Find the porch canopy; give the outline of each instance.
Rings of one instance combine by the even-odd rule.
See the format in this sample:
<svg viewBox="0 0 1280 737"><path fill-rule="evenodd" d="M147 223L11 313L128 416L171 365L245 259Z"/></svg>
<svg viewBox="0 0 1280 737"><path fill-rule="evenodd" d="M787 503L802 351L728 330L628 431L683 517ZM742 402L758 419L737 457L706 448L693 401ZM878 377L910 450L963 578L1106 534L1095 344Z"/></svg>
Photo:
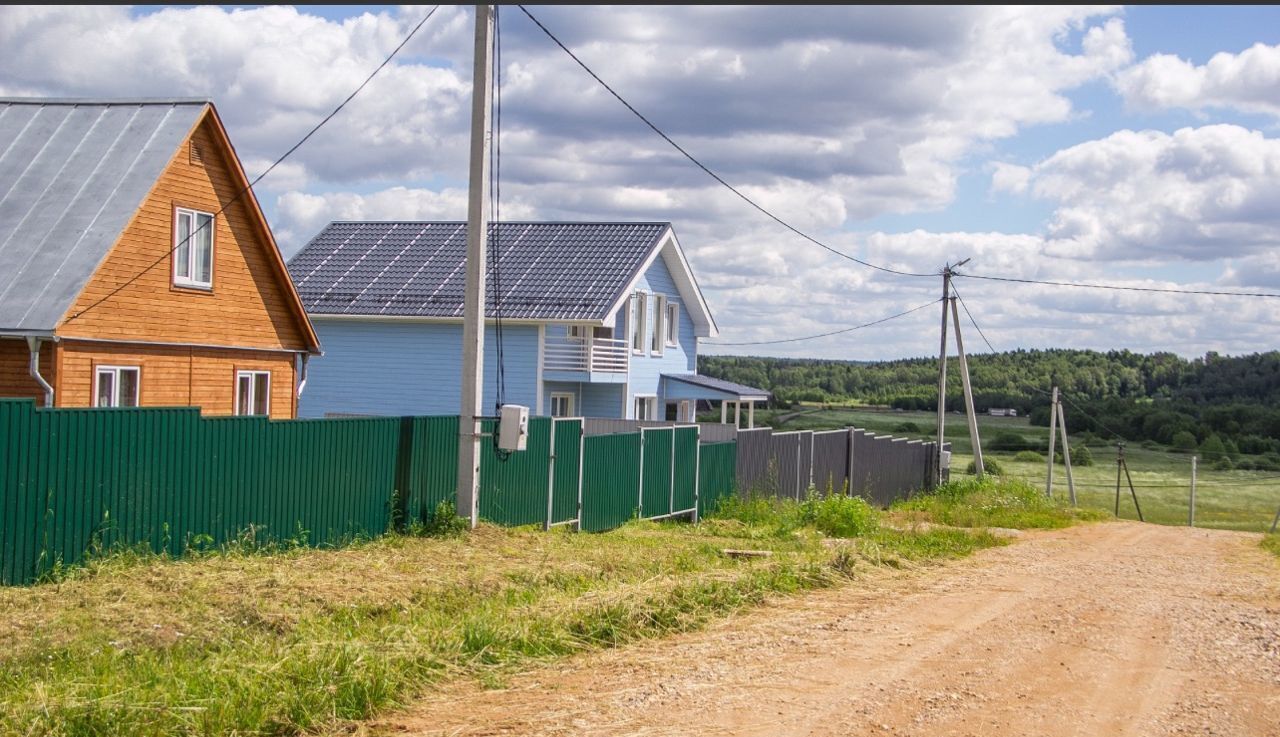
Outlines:
<svg viewBox="0 0 1280 737"><path fill-rule="evenodd" d="M693 374L661 374L665 384L664 395L667 400L697 400L720 401L721 423L728 423L728 408L731 403L734 409L734 425L741 427L741 410L744 403L747 407L747 428L754 428L754 407L757 402L766 402L770 397L770 393L765 390L719 379Z"/></svg>

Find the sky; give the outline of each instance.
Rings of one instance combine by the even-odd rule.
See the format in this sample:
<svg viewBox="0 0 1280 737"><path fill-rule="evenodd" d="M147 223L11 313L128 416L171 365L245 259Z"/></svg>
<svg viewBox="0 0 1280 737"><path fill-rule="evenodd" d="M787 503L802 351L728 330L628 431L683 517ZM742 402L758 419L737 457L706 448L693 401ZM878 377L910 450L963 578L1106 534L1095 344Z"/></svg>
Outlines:
<svg viewBox="0 0 1280 737"><path fill-rule="evenodd" d="M512 5L501 8L501 217L505 220L671 221L719 325L720 336L703 341L701 352L868 360L931 355L938 351L939 304L875 326L812 340L772 343L862 325L938 299L943 265L969 259L959 273L1135 286L1280 293L1280 6L928 6L754 6L529 6L530 11L626 100L723 179L787 223L844 254L923 278L878 272L825 250L775 223L698 169L627 111ZM434 6L2 6L0 10L0 95L106 98L204 96L214 101L250 177L263 171L354 90ZM255 190L286 258L333 220L465 220L473 33L472 6L440 6L403 51L350 103ZM983 335L963 323L966 350L1053 348L1243 354L1276 349L1277 299L1145 293L994 282L961 276L954 283Z"/></svg>

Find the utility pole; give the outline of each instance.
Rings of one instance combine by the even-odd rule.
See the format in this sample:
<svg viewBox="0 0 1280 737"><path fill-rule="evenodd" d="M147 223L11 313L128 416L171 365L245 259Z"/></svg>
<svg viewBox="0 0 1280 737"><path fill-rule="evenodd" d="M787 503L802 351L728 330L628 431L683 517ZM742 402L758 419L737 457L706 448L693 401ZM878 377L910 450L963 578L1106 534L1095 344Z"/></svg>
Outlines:
<svg viewBox="0 0 1280 737"><path fill-rule="evenodd" d="M946 384L947 342L948 302L950 292L950 282L952 274L951 265L946 265L943 271L942 308L940 352L937 407L937 419L938 485L942 484L943 470L942 463L945 433L945 406Z"/></svg>
<svg viewBox="0 0 1280 737"><path fill-rule="evenodd" d="M982 452L974 405L966 354L964 348L957 308L957 297L951 297L951 311L959 359L969 430L973 450L976 478L982 478L984 474L984 468Z"/></svg>
<svg viewBox="0 0 1280 737"><path fill-rule="evenodd" d="M944 451L945 429L946 397L947 329L950 293L950 284L953 273L953 269L967 263L970 259L966 258L955 265L945 265L942 273L943 279L940 352L937 416L937 461L938 485L942 483L943 473L942 460Z"/></svg>
<svg viewBox="0 0 1280 737"><path fill-rule="evenodd" d="M475 5L475 34L467 233L466 272L462 350L463 360L461 415L459 421L459 449L456 500L457 515L468 519L474 529L478 520L479 485L483 372L486 248L488 217L486 196L489 188L488 167L490 136L493 20L492 5Z"/></svg>
<svg viewBox="0 0 1280 737"><path fill-rule="evenodd" d="M1058 416L1057 411L1059 390L1055 385L1052 389L1052 396L1050 410L1050 428L1048 450L1046 491L1046 497L1051 498L1054 470L1055 450Z"/></svg>
<svg viewBox="0 0 1280 737"><path fill-rule="evenodd" d="M1064 462L1068 483L1070 500L1072 507L1077 506L1076 490L1074 484L1072 467L1071 463L1068 433L1065 422L1065 418L1062 406L1061 401L1056 401L1056 416L1058 420L1059 431L1061 435L1062 447L1064 458Z"/></svg>

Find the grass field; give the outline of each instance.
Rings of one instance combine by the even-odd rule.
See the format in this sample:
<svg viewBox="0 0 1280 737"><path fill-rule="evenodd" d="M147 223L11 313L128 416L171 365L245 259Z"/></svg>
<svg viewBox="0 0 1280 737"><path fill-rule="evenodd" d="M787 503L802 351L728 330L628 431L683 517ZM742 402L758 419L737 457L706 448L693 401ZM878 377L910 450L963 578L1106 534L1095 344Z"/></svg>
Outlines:
<svg viewBox="0 0 1280 737"><path fill-rule="evenodd" d="M1231 471L1210 471L1202 463L1197 473L1196 526L1257 532L1268 528L1280 504L1280 476L1273 472ZM1145 520L1162 524L1184 525L1188 522L1190 456L1128 444L1124 452ZM867 408L829 409L799 415L781 425L785 429L826 429L853 426L879 433L934 440L935 413L886 411ZM1115 445L1093 444L1089 446L1095 463L1090 467L1073 467L1079 504L1114 511L1117 464ZM945 438L953 444L952 478L958 478L973 458L966 417L949 413L946 418ZM1027 438L1048 441L1048 427L1032 427L1026 418L991 417L983 415L978 418L979 433L988 440L1001 431L1017 432ZM1047 474L1047 463L1015 461L1012 453L986 453L984 457L994 457L1007 474L1044 488ZM1134 519L1138 518L1127 487L1123 485L1119 517ZM1065 467L1056 465L1054 473L1054 494L1067 495ZM766 424L795 411L757 414L757 425ZM923 431L917 434L900 430L905 423L914 423Z"/></svg>
<svg viewBox="0 0 1280 737"><path fill-rule="evenodd" d="M991 534L944 528L904 531L884 522L893 518L854 497L807 500L744 500L701 523L633 523L603 535L483 526L471 533L428 537L394 535L341 550L298 549L270 554L235 549L177 561L119 553L61 572L58 579L31 587L0 589L0 734L75 735L351 734L357 721L409 701L423 690L450 679L472 678L495 688L515 669L566 655L688 629L778 595L836 584L878 566L905 567L1002 543ZM1049 510L1035 493L980 497L984 515L1007 503L1031 526L1072 513ZM910 519L927 521L970 504L970 489L953 492L942 507L904 512ZM764 551L766 557L738 558L723 554L725 548Z"/></svg>

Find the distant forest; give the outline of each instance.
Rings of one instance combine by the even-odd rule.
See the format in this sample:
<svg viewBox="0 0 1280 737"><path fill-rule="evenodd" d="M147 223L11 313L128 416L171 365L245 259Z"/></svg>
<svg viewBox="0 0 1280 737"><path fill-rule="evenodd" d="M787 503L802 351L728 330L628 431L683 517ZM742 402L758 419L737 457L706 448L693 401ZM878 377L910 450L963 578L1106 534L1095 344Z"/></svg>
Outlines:
<svg viewBox="0 0 1280 737"><path fill-rule="evenodd" d="M1048 391L1056 384L1064 393L1073 431L1087 431L1106 438L1116 435L1132 440L1147 440L1187 450L1205 449L1211 454L1280 454L1280 351L1230 357L1211 353L1191 361L1171 353L1139 354L1128 351L1022 350L969 357L976 411L1007 407L1029 415L1033 424L1048 424ZM915 410L936 410L937 358L924 358L871 362L702 355L698 362L698 373L770 390L781 407L796 402L844 403L855 402ZM957 359L948 359L947 410L964 410Z"/></svg>

